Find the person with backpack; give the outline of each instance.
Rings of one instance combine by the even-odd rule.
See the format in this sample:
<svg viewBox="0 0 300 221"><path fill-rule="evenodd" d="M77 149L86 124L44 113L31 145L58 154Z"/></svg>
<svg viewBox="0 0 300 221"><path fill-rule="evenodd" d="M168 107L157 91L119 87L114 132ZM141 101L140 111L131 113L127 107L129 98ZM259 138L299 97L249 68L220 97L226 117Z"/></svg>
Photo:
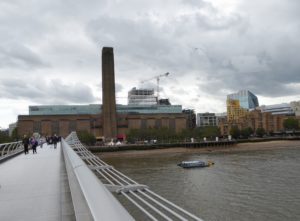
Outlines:
<svg viewBox="0 0 300 221"><path fill-rule="evenodd" d="M30 143L31 143L32 151L33 149L33 154L38 152L36 150L36 149L38 145L38 141L33 137L32 136Z"/></svg>

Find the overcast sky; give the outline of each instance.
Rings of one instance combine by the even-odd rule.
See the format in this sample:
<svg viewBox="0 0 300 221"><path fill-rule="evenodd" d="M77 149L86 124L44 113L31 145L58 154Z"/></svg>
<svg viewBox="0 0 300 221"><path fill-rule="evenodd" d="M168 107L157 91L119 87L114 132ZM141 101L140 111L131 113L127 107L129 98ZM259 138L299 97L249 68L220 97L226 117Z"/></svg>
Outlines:
<svg viewBox="0 0 300 221"><path fill-rule="evenodd" d="M28 114L28 105L65 104L81 104L102 103L101 80L101 49L105 46L114 47L117 102L127 104L127 92L133 87L141 87L140 81L151 77L169 72L170 76L160 79L161 97L168 97L172 104L180 104L185 108L192 108L199 112L224 112L226 108L226 95L245 88L257 95L260 104L273 104L300 100L300 2L296 0L178 0L60 0L0 0L0 127L5 128L11 123L16 121L18 114ZM155 80L147 82L146 87L155 87Z"/></svg>

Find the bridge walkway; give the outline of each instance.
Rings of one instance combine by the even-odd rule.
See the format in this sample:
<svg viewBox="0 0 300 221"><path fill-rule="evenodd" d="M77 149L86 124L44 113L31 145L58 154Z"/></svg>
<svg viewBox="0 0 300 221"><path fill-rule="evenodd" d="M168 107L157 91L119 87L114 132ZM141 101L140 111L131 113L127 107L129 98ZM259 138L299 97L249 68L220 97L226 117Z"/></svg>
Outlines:
<svg viewBox="0 0 300 221"><path fill-rule="evenodd" d="M72 200L68 183L68 179L65 167L65 164L60 144L59 143L56 150L52 146L48 146L44 143L43 148L37 147L37 154L33 154L31 149L28 155L23 154L16 156L13 160L9 160L1 164L0 169L0 220L20 220L40 221L75 220L74 210Z"/></svg>

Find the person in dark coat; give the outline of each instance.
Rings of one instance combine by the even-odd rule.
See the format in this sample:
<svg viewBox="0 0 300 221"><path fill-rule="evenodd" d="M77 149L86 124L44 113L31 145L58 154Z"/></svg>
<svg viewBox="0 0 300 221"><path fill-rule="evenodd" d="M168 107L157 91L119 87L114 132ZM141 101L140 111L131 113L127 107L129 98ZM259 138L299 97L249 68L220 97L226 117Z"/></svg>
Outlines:
<svg viewBox="0 0 300 221"><path fill-rule="evenodd" d="M56 149L58 141L59 141L57 136L55 133L52 140L53 142L55 150Z"/></svg>
<svg viewBox="0 0 300 221"><path fill-rule="evenodd" d="M30 153L28 151L29 148L28 147L30 142L28 137L26 136L28 135L24 135L24 137L22 141L24 148L24 153L26 154Z"/></svg>

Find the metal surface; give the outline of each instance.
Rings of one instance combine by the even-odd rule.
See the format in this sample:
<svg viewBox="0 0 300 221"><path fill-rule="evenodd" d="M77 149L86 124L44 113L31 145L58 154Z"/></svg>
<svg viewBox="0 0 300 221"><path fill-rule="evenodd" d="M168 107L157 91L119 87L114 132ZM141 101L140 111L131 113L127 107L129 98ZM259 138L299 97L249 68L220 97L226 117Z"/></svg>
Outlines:
<svg viewBox="0 0 300 221"><path fill-rule="evenodd" d="M102 221L118 221L116 220L125 221L134 220L118 201L112 195L83 161L63 139L62 142L63 149L66 165L75 211L76 221L81 220L85 221L89 220ZM87 157L84 159L94 159L95 155L94 157ZM78 200L74 200L75 197Z"/></svg>
<svg viewBox="0 0 300 221"><path fill-rule="evenodd" d="M110 190L120 194L126 199L134 205L145 215L145 219L156 220L196 220L200 221L201 219L178 206L152 191L146 186L138 183L107 164L98 157L94 155L82 145L74 131L66 139L66 141L73 149L79 153L80 157L84 159L85 163L91 168L93 168L93 170L101 180L107 187Z"/></svg>
<svg viewBox="0 0 300 221"><path fill-rule="evenodd" d="M0 144L0 162L6 161L5 160L17 155L23 151L24 149L23 145L21 141L17 142L6 143Z"/></svg>

